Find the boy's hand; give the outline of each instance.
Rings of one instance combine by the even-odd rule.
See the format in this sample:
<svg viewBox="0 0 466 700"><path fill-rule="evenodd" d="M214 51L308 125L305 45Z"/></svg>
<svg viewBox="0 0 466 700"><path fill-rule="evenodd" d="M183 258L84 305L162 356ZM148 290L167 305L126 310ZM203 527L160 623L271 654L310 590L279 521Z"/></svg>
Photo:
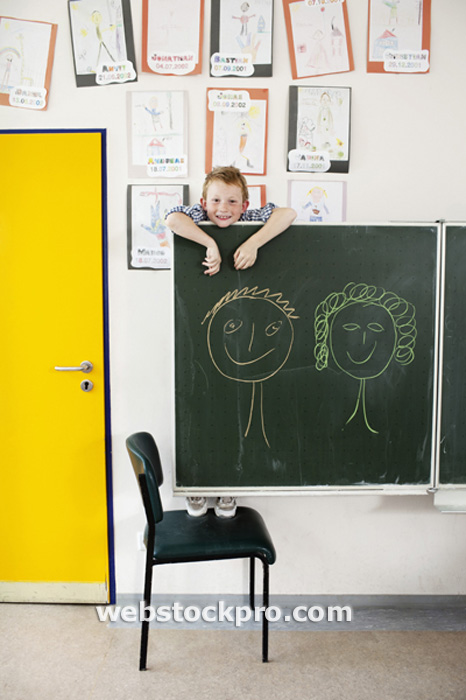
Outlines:
<svg viewBox="0 0 466 700"><path fill-rule="evenodd" d="M204 273L205 274L211 276L219 272L222 260L217 244L213 241L211 242L213 243L206 248L206 256L204 261L202 264L207 268Z"/></svg>
<svg viewBox="0 0 466 700"><path fill-rule="evenodd" d="M258 246L250 239L248 239L234 252L234 266L236 270L243 270L253 266L256 261L258 252Z"/></svg>
<svg viewBox="0 0 466 700"><path fill-rule="evenodd" d="M239 246L234 255L234 266L236 270L244 270L254 265L257 259L258 251L261 247L267 243L285 230L292 224L296 217L296 212L290 208L275 208L272 212L267 222L255 233L240 246Z"/></svg>

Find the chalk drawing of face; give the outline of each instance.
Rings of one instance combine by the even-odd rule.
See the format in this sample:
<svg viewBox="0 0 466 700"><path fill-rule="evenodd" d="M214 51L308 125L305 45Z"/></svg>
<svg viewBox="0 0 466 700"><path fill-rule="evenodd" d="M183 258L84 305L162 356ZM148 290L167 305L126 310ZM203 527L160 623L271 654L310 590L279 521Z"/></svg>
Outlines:
<svg viewBox="0 0 466 700"><path fill-rule="evenodd" d="M367 380L372 380L382 375L393 360L402 365L409 365L414 359L414 351L416 335L415 307L394 293L373 285L348 283L341 292L332 292L316 307L314 325L316 345L314 350L317 370L326 369L330 355L338 368L348 375L359 381L359 389L355 407L353 412L346 422L347 425L361 409L365 425L370 432L377 434L370 424L367 416L365 392Z"/></svg>
<svg viewBox="0 0 466 700"><path fill-rule="evenodd" d="M266 444L270 447L265 430L263 410L263 383L279 372L288 360L294 341L293 312L287 301L282 300L282 294L270 294L270 290L254 287L230 292L221 299L206 316L203 322L209 319L207 327L207 344L210 357L217 370L225 377L234 381L252 384L252 392L248 426L245 433L246 437L251 426L255 400L256 384L260 384L260 405L262 432Z"/></svg>
<svg viewBox="0 0 466 700"><path fill-rule="evenodd" d="M271 300L249 297L245 297L240 300L231 301L219 310L211 320L208 327L207 338L210 355L215 366L223 376L241 382L261 382L267 380L281 369L287 360L293 343L294 333L292 322L281 308Z"/></svg>
<svg viewBox="0 0 466 700"><path fill-rule="evenodd" d="M346 373L356 379L372 379L383 373L388 367L393 358L396 345L396 331L394 321L387 309L376 304L354 302L343 308L333 317L330 328L330 349L336 365Z"/></svg>

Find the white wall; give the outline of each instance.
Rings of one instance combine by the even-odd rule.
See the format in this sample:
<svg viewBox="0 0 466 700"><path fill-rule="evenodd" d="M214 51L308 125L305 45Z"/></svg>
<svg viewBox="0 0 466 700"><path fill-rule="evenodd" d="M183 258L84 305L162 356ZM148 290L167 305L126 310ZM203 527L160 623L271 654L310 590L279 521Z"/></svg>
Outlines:
<svg viewBox="0 0 466 700"><path fill-rule="evenodd" d="M75 85L66 0L1 0L2 15L55 22L59 25L49 105L45 113L0 106L0 128L106 128L108 132L108 176L113 451L117 592L130 593L141 590L143 553L136 551L136 533L144 526L137 489L124 447L125 437L134 430L147 429L157 437L167 475L164 493L166 506L184 504L171 494L173 409L170 271L127 271L126 266L126 184L144 182L127 179L126 98L127 90L183 89L189 92L189 178L191 201L197 201L204 175L205 87L224 83L208 78L210 3L206 0L204 67L202 76L179 78L140 74L138 83L77 89ZM298 81L302 85L341 85L353 87L351 164L349 174L321 179L345 179L348 184L348 220L357 222L398 221L466 220L464 197L466 146L464 135L466 58L466 3L462 0L433 1L432 72L424 76L368 75L365 70L367 19L367 0L348 0L356 70L350 73ZM257 507L266 519L278 550L278 560L272 571L273 593L410 594L466 594L466 515L442 515L433 508L431 496L307 496L242 498L242 502ZM286 172L287 98L291 77L281 1L275 0L274 78L248 80L246 85L270 88L268 176L249 180L267 184L268 199L285 205L288 179L296 176ZM247 573L242 563L232 562L225 567L209 564L161 568L154 591L233 593L243 590ZM141 39L141 0L131 0L139 70ZM70 162L69 187L76 187Z"/></svg>

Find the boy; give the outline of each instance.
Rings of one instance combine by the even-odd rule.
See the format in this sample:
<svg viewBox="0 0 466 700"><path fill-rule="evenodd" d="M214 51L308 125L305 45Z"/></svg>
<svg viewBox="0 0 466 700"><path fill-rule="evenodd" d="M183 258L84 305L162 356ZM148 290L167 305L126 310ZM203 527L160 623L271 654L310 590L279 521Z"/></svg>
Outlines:
<svg viewBox="0 0 466 700"><path fill-rule="evenodd" d="M243 270L253 266L256 260L259 248L288 228L298 215L292 208L277 208L272 202L260 209L248 209L248 190L246 180L238 168L230 167L217 167L208 174L204 182L200 203L189 207L179 206L169 211L166 217L166 223L173 232L206 247L206 256L203 264L206 268L205 274L212 276L220 270L221 258L217 243L208 233L196 225L203 221L211 221L221 228L225 228L239 221L261 221L265 224L236 250L234 256L234 265L236 270Z"/></svg>

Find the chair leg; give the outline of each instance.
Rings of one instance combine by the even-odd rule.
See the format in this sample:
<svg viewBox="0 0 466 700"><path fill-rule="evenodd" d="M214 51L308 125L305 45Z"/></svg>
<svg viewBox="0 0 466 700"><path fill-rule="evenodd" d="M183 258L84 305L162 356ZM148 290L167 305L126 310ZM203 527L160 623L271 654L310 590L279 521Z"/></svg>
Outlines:
<svg viewBox="0 0 466 700"><path fill-rule="evenodd" d="M149 625L150 624L149 619L146 619L147 615L145 615L142 624L141 631L140 654L140 659L139 670L141 671L146 670L148 645ZM144 607L149 609L151 602L152 576L153 567L151 559L149 555L149 551L148 549L146 560L146 566L144 590Z"/></svg>
<svg viewBox="0 0 466 700"><path fill-rule="evenodd" d="M262 622L262 660L264 663L268 662L268 620L266 614L269 604L269 564L263 559L263 606L264 608Z"/></svg>
<svg viewBox="0 0 466 700"><path fill-rule="evenodd" d="M255 557L250 557L250 565L249 588L249 603L251 610L254 610L255 596Z"/></svg>

